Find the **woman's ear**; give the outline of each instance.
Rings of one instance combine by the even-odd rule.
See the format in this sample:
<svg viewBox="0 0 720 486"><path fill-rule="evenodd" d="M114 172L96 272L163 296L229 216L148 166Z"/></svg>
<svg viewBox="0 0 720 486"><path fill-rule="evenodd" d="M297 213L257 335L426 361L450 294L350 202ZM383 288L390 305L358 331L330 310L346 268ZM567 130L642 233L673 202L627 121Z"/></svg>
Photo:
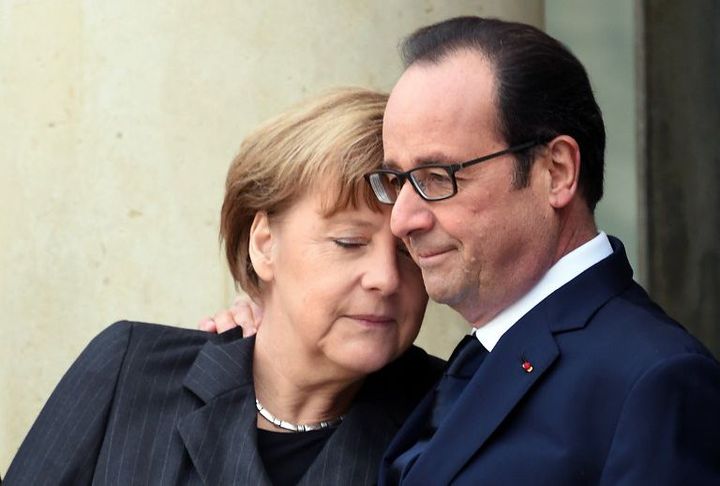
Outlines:
<svg viewBox="0 0 720 486"><path fill-rule="evenodd" d="M268 282L272 280L273 276L273 270L272 247L273 243L272 234L267 213L262 210L256 213L250 229L249 244L248 252L254 271L262 281Z"/></svg>
<svg viewBox="0 0 720 486"><path fill-rule="evenodd" d="M556 209L564 208L572 201L577 192L581 161L579 147L574 138L564 135L562 135L552 140L548 145L550 159L550 182L549 201L552 207Z"/></svg>

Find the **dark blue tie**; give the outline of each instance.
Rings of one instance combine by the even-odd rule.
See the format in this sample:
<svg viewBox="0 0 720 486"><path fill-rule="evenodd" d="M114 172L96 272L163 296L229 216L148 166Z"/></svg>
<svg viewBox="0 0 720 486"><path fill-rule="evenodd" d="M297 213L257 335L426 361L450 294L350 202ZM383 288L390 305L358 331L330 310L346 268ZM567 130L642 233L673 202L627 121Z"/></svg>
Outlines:
<svg viewBox="0 0 720 486"><path fill-rule="evenodd" d="M430 425L433 431L437 430L452 408L466 386L485 358L488 352L474 335L469 335L464 337L451 356L448 366L436 389L435 402Z"/></svg>
<svg viewBox="0 0 720 486"><path fill-rule="evenodd" d="M424 432L420 434L415 444L395 459L388 471L387 484L399 484L407 475L417 459L425 450L430 439L447 415L469 381L488 353L488 352L473 334L465 336L453 352L449 360L448 367L436 388L434 404L431 418Z"/></svg>

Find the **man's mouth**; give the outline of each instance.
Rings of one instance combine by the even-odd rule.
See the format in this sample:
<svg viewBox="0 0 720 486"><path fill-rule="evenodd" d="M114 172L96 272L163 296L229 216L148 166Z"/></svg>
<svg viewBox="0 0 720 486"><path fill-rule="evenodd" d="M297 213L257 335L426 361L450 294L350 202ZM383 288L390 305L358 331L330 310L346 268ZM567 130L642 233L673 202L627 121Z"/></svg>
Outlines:
<svg viewBox="0 0 720 486"><path fill-rule="evenodd" d="M413 252L417 263L420 267L430 266L440 262L443 259L452 251L452 248L438 248L436 249L425 249L418 251Z"/></svg>

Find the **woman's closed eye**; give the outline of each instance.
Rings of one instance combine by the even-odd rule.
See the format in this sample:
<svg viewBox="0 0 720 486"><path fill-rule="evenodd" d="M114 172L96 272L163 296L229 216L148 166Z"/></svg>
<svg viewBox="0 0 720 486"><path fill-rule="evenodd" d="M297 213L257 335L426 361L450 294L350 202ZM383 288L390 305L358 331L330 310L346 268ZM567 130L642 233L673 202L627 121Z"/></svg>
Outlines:
<svg viewBox="0 0 720 486"><path fill-rule="evenodd" d="M368 245L368 241L361 238L354 238L350 237L346 238L333 238L332 241L336 246L346 250L358 250ZM408 258L412 258L410 252L406 246L402 241L398 240L396 247L397 252L401 255Z"/></svg>
<svg viewBox="0 0 720 486"><path fill-rule="evenodd" d="M357 249L362 247L367 244L365 240L354 238L334 238L332 241L338 246L345 249Z"/></svg>

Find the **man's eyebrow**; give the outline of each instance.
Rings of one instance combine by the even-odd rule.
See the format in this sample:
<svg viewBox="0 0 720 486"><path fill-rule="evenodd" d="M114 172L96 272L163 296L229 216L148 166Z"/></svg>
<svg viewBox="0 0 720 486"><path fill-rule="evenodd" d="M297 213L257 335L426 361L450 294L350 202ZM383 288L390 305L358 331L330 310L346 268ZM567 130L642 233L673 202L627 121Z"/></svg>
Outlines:
<svg viewBox="0 0 720 486"><path fill-rule="evenodd" d="M413 167L418 167L427 165L442 164L447 165L456 163L459 161L444 154L438 152L436 153L431 153L416 159ZM399 164L392 160L385 160L381 166L384 168L399 170Z"/></svg>

